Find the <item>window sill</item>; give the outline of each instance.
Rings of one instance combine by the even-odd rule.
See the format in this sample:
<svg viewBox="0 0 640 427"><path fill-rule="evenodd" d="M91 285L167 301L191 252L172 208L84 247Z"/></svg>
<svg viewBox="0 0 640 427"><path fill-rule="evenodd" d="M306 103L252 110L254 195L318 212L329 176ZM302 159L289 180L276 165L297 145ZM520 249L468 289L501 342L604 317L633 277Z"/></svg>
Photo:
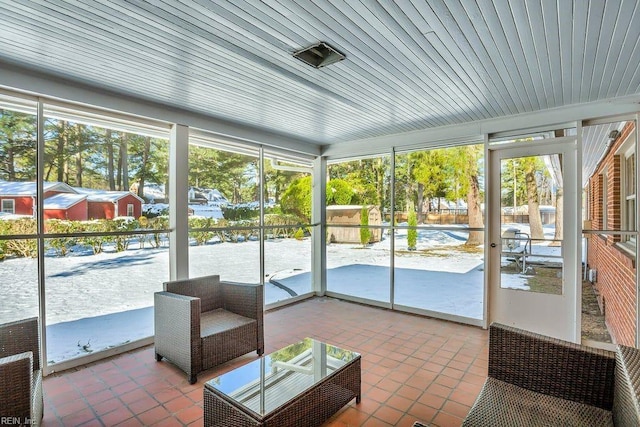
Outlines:
<svg viewBox="0 0 640 427"><path fill-rule="evenodd" d="M632 249L627 245L623 243L617 243L613 246L615 247L619 250L621 254L622 254L631 260L633 267L634 269L635 267L636 258L635 251L635 247Z"/></svg>

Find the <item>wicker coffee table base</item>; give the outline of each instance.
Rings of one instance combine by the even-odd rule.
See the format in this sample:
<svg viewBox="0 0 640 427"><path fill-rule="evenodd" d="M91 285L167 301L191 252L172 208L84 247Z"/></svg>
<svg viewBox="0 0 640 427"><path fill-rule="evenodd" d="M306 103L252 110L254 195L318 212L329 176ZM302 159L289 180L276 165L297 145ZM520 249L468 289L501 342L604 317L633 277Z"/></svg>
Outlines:
<svg viewBox="0 0 640 427"><path fill-rule="evenodd" d="M361 399L361 358L358 357L329 376L263 417L259 416L219 391L204 385L204 427L248 427L252 426L277 427L310 427L319 426L354 398L358 404Z"/></svg>

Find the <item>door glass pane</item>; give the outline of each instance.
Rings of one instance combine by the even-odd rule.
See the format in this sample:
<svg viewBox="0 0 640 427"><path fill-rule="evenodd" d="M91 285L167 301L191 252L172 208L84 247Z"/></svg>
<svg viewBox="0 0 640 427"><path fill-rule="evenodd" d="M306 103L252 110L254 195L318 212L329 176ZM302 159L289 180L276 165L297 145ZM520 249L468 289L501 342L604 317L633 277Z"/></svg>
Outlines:
<svg viewBox="0 0 640 427"><path fill-rule="evenodd" d="M562 157L558 154L501 159L500 168L501 226L501 287L550 294L563 294L563 270L562 247L563 243L562 220L563 201L562 194Z"/></svg>

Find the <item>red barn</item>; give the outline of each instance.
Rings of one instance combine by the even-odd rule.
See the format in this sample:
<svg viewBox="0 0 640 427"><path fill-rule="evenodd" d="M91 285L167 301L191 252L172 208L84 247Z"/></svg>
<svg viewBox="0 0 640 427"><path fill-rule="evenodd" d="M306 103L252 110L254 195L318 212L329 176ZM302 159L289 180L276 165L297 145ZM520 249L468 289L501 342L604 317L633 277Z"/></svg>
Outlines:
<svg viewBox="0 0 640 427"><path fill-rule="evenodd" d="M34 216L36 209L36 200L37 192L35 182L14 182L0 181L0 211L17 215L21 215ZM57 194L68 193L75 194L76 192L73 188L66 184L58 182L46 182L44 185L44 198L46 199Z"/></svg>
<svg viewBox="0 0 640 427"><path fill-rule="evenodd" d="M88 219L111 219L121 216L127 216L137 218L142 215L142 206L143 200L139 197L131 192L119 191L91 191L86 193L88 197ZM81 192L85 189L77 189Z"/></svg>
<svg viewBox="0 0 640 427"><path fill-rule="evenodd" d="M106 191L72 187L64 183L56 182L45 182L43 191L44 197L44 219L64 219L80 221L90 219L112 219L119 216L128 216L136 218L142 216L142 199L133 193L126 191ZM14 182L0 181L0 212L18 215L35 216L37 191L35 182Z"/></svg>
<svg viewBox="0 0 640 427"><path fill-rule="evenodd" d="M87 196L82 194L60 193L44 199L44 219L79 220L88 220L87 214L88 210L87 205Z"/></svg>

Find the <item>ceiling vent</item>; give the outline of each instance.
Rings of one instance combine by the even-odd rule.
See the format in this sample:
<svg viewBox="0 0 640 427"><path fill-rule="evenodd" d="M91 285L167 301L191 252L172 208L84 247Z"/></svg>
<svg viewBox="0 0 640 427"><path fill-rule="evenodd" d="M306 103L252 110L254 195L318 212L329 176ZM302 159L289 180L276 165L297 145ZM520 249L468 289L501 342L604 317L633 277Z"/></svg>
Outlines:
<svg viewBox="0 0 640 427"><path fill-rule="evenodd" d="M321 68L345 59L345 55L341 53L325 42L321 42L293 53L293 56L311 66L315 68Z"/></svg>

